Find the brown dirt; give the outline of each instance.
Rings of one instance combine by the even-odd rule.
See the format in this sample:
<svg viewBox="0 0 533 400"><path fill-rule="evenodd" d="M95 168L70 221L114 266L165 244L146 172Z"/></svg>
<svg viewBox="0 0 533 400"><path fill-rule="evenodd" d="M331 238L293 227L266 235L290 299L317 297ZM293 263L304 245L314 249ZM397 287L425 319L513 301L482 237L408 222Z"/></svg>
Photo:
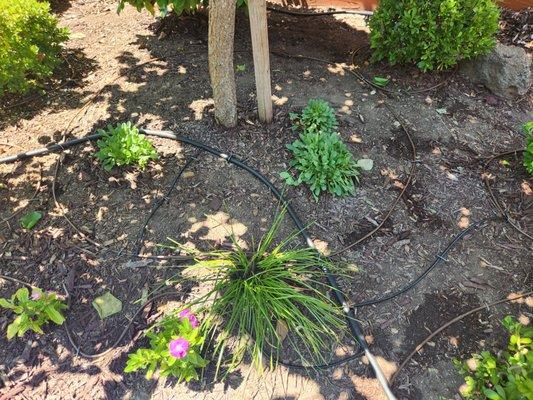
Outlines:
<svg viewBox="0 0 533 400"><path fill-rule="evenodd" d="M336 63L346 63L350 52L367 44L362 19L350 16L300 19L272 13L268 22L272 50L330 60L330 64L272 54L272 75L276 106L274 122L266 127L256 120L253 67L246 16L238 16L235 64L245 64L245 71L237 73L240 126L227 131L213 122L206 59L206 24L204 16L180 20L156 34L152 17L128 8L118 17L113 6L100 0L78 0L61 8L61 22L73 31L64 66L50 84L46 95L4 99L0 111L0 155L11 154L67 137L80 137L110 123L127 120L153 128L169 128L239 155L282 188L279 173L288 167L289 155L283 146L294 139L287 113L300 110L310 98L323 97L337 109L341 135L356 156L373 158L376 170L364 175L356 195L345 198L322 197L316 204L305 187L285 188L297 212L309 222L311 235L334 252L367 232L398 194L398 183L407 181L411 152L388 106L393 108L412 132L419 158L414 182L381 232L341 256L341 260L357 267L358 271L341 280L342 287L353 304L398 288L418 275L462 228L474 221L495 216L482 181L480 157L524 146L518 126L533 118L531 96L512 103L501 100L451 74L424 74L412 69L367 64L361 52L358 58L359 71L367 76L391 76L390 89L425 88L448 78L446 86L420 94L387 97L369 88ZM0 220L20 212L0 227L0 272L51 290L71 292L68 322L84 352L96 352L110 347L136 311L143 291L174 275L173 262L153 262L145 267L129 263L137 247L140 226L181 167L194 150L166 140L154 140L162 158L142 173L127 169L106 174L91 155L95 148L90 144L66 152L57 176L56 193L74 226L103 248L92 245L62 217L51 196L55 155L0 167ZM141 374L122 374L127 353L141 344L141 330L164 311L197 294L201 287L175 285L173 295L139 315L115 350L95 362L77 354L61 327L48 327L47 334L9 341L0 338L0 399L160 399L382 399L376 383L363 359L317 374L281 367L260 377L245 364L224 383L205 381L187 385L161 379L146 381ZM415 290L378 306L362 308L357 314L389 374L428 332L464 310L531 287L530 242L503 222L493 222L466 237ZM167 254L155 245L171 237L204 248L223 245L232 231L248 243L267 229L277 206L263 187L246 173L206 155L200 155L149 225L143 249L144 253ZM528 306L522 303L493 308L453 327L417 356L398 379L395 388L400 399L454 399L460 381L450 359L501 343L503 334L498 322L506 314L530 316ZM495 193L525 230L531 221L531 184L516 158L507 156L508 166L495 162L490 166ZM124 312L101 322L89 303L107 289L124 302ZM45 216L31 232L19 228L18 218L28 210L40 210ZM7 296L17 286L0 280L0 295ZM349 340L342 349L324 349L338 356L351 350ZM4 332L10 316L2 310L0 328ZM284 233L293 229L288 220Z"/></svg>

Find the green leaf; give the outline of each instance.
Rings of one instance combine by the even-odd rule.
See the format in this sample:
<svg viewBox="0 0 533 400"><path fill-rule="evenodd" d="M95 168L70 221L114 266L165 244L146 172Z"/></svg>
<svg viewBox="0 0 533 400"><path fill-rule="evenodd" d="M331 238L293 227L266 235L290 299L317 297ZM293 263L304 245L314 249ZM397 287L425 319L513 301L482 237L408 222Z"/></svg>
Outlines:
<svg viewBox="0 0 533 400"><path fill-rule="evenodd" d="M524 123L522 127L522 130L527 134L532 134L533 132L533 121L529 121L525 123Z"/></svg>
<svg viewBox="0 0 533 400"><path fill-rule="evenodd" d="M42 213L41 213L37 211L32 211L23 216L20 220L20 223L23 228L28 229L32 229L38 222L42 217Z"/></svg>
<svg viewBox="0 0 533 400"><path fill-rule="evenodd" d="M244 64L237 64L236 67L236 72L244 72L246 69L246 65Z"/></svg>
<svg viewBox="0 0 533 400"><path fill-rule="evenodd" d="M122 301L113 296L109 291L98 297L93 300L92 304L98 313L101 319L104 319L117 313L122 310Z"/></svg>
<svg viewBox="0 0 533 400"><path fill-rule="evenodd" d="M13 309L15 306L10 302L6 299L2 298L0 298L0 307L1 307L9 309Z"/></svg>
<svg viewBox="0 0 533 400"><path fill-rule="evenodd" d="M16 319L15 321L8 325L7 330L7 339L10 340L17 335L19 328L19 324Z"/></svg>
<svg viewBox="0 0 533 400"><path fill-rule="evenodd" d="M372 170L373 166L373 160L369 159L359 159L357 162L357 166L361 168L361 169L365 171L369 171Z"/></svg>
<svg viewBox="0 0 533 400"><path fill-rule="evenodd" d="M502 400L501 396L496 392L492 390L485 387L483 387L482 390L483 394L490 400Z"/></svg>
<svg viewBox="0 0 533 400"><path fill-rule="evenodd" d="M373 76L372 82L376 85L380 87L384 87L389 84L389 80L390 79L386 78L375 76L374 78Z"/></svg>
<svg viewBox="0 0 533 400"><path fill-rule="evenodd" d="M55 323L59 325L63 324L63 323L65 319L61 313L52 306L49 305L44 308L44 311L47 316Z"/></svg>

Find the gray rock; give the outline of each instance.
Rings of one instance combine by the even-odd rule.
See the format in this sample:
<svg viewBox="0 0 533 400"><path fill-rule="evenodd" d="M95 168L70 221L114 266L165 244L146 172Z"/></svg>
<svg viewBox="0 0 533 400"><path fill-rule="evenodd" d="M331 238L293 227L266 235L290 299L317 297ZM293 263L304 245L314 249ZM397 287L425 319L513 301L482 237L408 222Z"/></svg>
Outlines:
<svg viewBox="0 0 533 400"><path fill-rule="evenodd" d="M497 43L496 47L488 54L463 63L461 67L461 73L472 81L473 83L482 84L495 94L502 97L510 98L523 95L527 93L533 82L532 65L532 57L522 48L515 46L510 46L499 43Z"/></svg>

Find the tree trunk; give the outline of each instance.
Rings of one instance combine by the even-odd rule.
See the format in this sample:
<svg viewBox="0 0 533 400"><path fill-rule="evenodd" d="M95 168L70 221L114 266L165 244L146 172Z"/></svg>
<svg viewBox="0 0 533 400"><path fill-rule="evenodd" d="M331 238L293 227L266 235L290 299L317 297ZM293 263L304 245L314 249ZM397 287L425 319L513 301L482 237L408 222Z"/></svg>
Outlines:
<svg viewBox="0 0 533 400"><path fill-rule="evenodd" d="M235 0L210 0L209 9L208 53L209 63L209 69L213 94L215 113L215 117L219 123L227 127L233 127L237 124L236 93L233 60L234 34L235 20Z"/></svg>

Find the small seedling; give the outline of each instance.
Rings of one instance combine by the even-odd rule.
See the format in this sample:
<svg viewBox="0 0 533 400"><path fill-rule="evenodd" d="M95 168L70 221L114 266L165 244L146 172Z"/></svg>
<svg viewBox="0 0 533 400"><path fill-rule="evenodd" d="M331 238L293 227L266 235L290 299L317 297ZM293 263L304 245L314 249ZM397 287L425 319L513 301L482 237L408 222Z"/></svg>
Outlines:
<svg viewBox="0 0 533 400"><path fill-rule="evenodd" d="M246 69L246 65L244 64L237 64L236 67L236 71L239 72L244 72Z"/></svg>
<svg viewBox="0 0 533 400"><path fill-rule="evenodd" d="M38 222L42 217L42 213L41 213L37 211L32 211L23 216L20 220L20 223L23 228L29 230L33 228Z"/></svg>
<svg viewBox="0 0 533 400"><path fill-rule="evenodd" d="M308 105L303 110L301 116L295 113L288 114L293 122L293 129L302 131L305 133L333 132L337 129L338 123L334 111L326 101L318 99L309 100Z"/></svg>
<svg viewBox="0 0 533 400"><path fill-rule="evenodd" d="M28 288L20 288L12 295L10 299L0 298L0 307L8 309L18 315L7 328L7 338L11 339L16 336L22 337L29 329L39 334L43 334L42 326L50 321L60 325L65 321L62 311L68 307L52 292L46 293L36 287L30 295Z"/></svg>
<svg viewBox="0 0 533 400"><path fill-rule="evenodd" d="M97 130L104 136L96 142L100 150L94 155L103 162L102 163L105 170L109 171L116 166L137 165L140 169L144 169L150 160L155 160L158 158L157 153L152 145L138 130L131 122L119 124L115 127L109 124L106 130Z"/></svg>
<svg viewBox="0 0 533 400"><path fill-rule="evenodd" d="M141 348L134 353L130 354L124 371L128 373L143 369L147 369L146 378L150 379L158 368L161 376L174 376L180 381L197 380L199 376L197 370L205 367L208 363L199 353L204 340L199 328L199 323L195 315L191 313L189 309L185 309L176 316L168 316L154 326L150 328L146 334L150 343L150 348Z"/></svg>

